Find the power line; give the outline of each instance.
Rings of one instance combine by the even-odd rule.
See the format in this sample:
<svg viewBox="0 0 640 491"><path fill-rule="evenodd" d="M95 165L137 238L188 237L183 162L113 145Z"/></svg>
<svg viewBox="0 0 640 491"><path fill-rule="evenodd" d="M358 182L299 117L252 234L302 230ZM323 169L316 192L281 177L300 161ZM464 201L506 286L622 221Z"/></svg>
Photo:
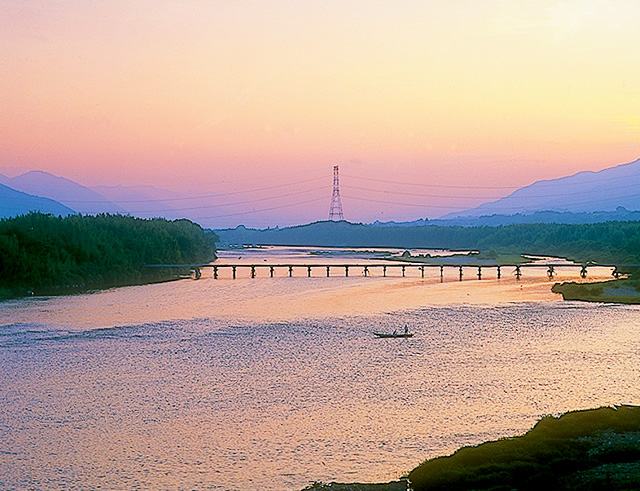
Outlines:
<svg viewBox="0 0 640 491"><path fill-rule="evenodd" d="M466 210L470 209L469 206L456 206L438 205L419 203L413 203L379 200L354 196L343 196L347 199L385 204L390 204L404 206L428 208L433 208L451 210ZM621 199L640 197L640 193L635 193L635 194L620 196L608 196L608 197L596 200L590 200L574 202L568 202L562 203L563 206L567 206L598 203ZM523 206L516 206L514 207L500 207L504 210L523 210Z"/></svg>
<svg viewBox="0 0 640 491"><path fill-rule="evenodd" d="M322 190L325 191L329 188L325 186L323 187L318 187L311 190L305 190L260 198L233 202L227 202L223 203L190 207L177 208L154 210L126 210L130 213L167 213L179 211L184 211L213 208L234 206L246 204L250 204L278 199L305 194Z"/></svg>
<svg viewBox="0 0 640 491"><path fill-rule="evenodd" d="M359 186L343 185L343 189L350 189L396 195L402 195L429 198L454 199L491 199L495 200L502 199L508 200L519 199L544 198L562 197L570 195L588 195L593 193L593 190L568 192L556 194L546 194L513 196L511 195L504 196L496 195L491 196L469 195L435 194L415 193L399 191L390 191L386 189L377 189ZM614 189L638 188L637 184L622 186L618 186Z"/></svg>
<svg viewBox="0 0 640 491"><path fill-rule="evenodd" d="M233 213L221 215L211 216L205 216L191 217L194 219L213 219L244 215L274 210L292 207L326 200L325 196L321 198L318 198L285 205L271 207L254 210L243 212Z"/></svg>
<svg viewBox="0 0 640 491"><path fill-rule="evenodd" d="M541 180L525 185L499 186L488 186L456 185L431 184L420 182L405 182L352 175L343 173L344 177L388 184L393 184L409 186L438 188L449 189L476 189L499 190L514 190L531 186L531 185L542 186L554 186L556 183L545 181L564 179L575 176L564 177L545 180ZM598 184L604 182L608 182L635 177L639 177L638 173L608 178L601 178L589 181L583 181L567 184L573 186L577 185L592 184Z"/></svg>
<svg viewBox="0 0 640 491"><path fill-rule="evenodd" d="M312 182L323 180L326 178L324 177L314 178L296 181L275 185L229 192L198 195L177 198L166 198L131 200L69 200L65 199L64 202L69 203L113 203L117 204L128 203L168 202L219 197L223 197L254 192L257 192L281 188Z"/></svg>

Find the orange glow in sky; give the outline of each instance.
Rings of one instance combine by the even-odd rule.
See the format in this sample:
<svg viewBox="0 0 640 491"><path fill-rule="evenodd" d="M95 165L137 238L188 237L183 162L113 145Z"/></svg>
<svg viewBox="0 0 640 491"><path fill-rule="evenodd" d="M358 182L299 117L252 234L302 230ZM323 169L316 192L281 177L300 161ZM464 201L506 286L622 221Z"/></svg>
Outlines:
<svg viewBox="0 0 640 491"><path fill-rule="evenodd" d="M307 0L303 1L112 0L106 3L82 0L2 0L0 10L0 172L11 174L38 168L90 184L150 184L178 189L227 190L326 175L329 185L331 166L340 162L342 172L377 178L455 184L518 185L588 169L595 170L640 157L640 3L635 0L437 1ZM398 217L417 213L398 208ZM324 216L328 201L318 205Z"/></svg>

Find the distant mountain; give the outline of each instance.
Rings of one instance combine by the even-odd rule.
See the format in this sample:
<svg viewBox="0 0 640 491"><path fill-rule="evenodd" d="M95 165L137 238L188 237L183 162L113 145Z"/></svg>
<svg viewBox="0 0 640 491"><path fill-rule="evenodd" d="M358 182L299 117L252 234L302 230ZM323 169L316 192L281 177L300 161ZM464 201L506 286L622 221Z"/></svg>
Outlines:
<svg viewBox="0 0 640 491"><path fill-rule="evenodd" d="M539 181L519 189L505 197L462 212L451 213L442 218L465 217L473 217L495 215L529 214L540 211L571 212L575 213L601 211L614 211L620 207L630 210L640 210L640 159L596 172L587 171L556 179Z"/></svg>
<svg viewBox="0 0 640 491"><path fill-rule="evenodd" d="M111 202L104 196L89 188L69 179L53 175L43 171L31 171L9 179L4 183L14 189L35 195L50 198L63 204L83 214L112 213L125 213L124 209Z"/></svg>
<svg viewBox="0 0 640 491"><path fill-rule="evenodd" d="M132 215L140 217L155 217L159 216L169 218L181 218L180 212L174 210L174 203L180 203L179 199L183 197L177 193L167 190L148 185L134 186L119 186L94 186L91 189L110 200L112 202ZM179 208L181 206L176 204L175 208Z"/></svg>
<svg viewBox="0 0 640 491"><path fill-rule="evenodd" d="M0 184L0 218L5 218L25 214L31 211L36 211L64 216L74 214L74 210L54 200L21 192L11 188L3 184Z"/></svg>

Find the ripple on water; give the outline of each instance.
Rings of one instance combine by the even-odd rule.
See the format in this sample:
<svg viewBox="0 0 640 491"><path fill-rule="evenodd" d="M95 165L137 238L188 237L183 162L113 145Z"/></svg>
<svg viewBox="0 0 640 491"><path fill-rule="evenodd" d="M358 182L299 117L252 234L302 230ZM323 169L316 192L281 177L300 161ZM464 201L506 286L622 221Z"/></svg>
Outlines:
<svg viewBox="0 0 640 491"><path fill-rule="evenodd" d="M312 480L381 480L394 478L425 458L451 451L459 446L524 431L542 414L598 405L640 401L640 317L638 308L597 305L536 303L523 305L435 307L388 314L276 323L238 323L207 318L135 324L119 327L70 331L42 323L11 323L0 326L0 488L59 487L254 489L299 489ZM373 339L371 331L400 329L407 323L417 335L407 340Z"/></svg>

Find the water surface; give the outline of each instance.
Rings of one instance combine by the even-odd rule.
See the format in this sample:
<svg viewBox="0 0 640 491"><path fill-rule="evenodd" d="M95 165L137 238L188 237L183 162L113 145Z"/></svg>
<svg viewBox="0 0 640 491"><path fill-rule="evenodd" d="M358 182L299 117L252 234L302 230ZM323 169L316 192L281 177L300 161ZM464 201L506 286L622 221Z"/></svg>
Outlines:
<svg viewBox="0 0 640 491"><path fill-rule="evenodd" d="M89 295L8 302L0 305L0 488L183 488L241 490L297 490L313 480L369 481L394 479L426 458L450 452L463 445L523 432L544 414L603 405L640 402L640 309L632 306L562 303L551 296L525 302L500 294L493 303L482 292L521 292L515 279L472 281L406 278L357 278L200 280L120 289ZM371 331L401 329L407 322L417 334L409 340L378 340ZM452 290L466 300L439 304L429 297ZM272 303L270 308L243 318L236 314L256 303ZM406 297L410 300L402 309L391 309L384 299ZM523 284L533 292L548 284L540 278ZM298 299L293 310L282 303L283 299ZM340 305L324 305L327 299L343 299Z"/></svg>

